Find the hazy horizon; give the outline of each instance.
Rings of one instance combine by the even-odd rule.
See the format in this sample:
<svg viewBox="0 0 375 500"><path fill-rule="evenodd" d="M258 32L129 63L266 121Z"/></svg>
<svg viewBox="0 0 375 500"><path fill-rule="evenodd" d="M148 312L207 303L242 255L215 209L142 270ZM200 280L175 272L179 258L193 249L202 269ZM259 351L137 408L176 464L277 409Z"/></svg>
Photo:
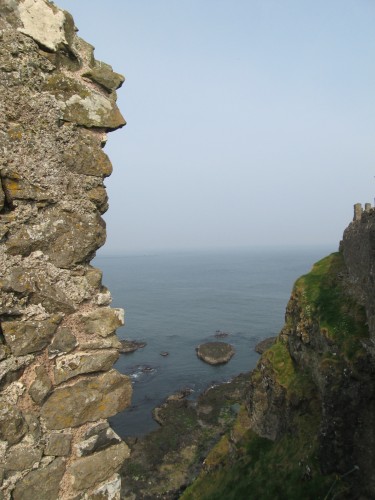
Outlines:
<svg viewBox="0 0 375 500"><path fill-rule="evenodd" d="M300 1L252 0L189 0L121 1L57 0L56 4L72 13L81 36L96 47L95 56L126 76L125 84L118 92L119 107L128 123L123 129L110 134L106 149L115 171L107 181L110 209L104 217L108 227L108 240L102 253L111 253L235 247L295 245L321 245L337 249L343 231L352 219L354 203L373 202L375 189L375 119L375 3L365 0Z"/></svg>

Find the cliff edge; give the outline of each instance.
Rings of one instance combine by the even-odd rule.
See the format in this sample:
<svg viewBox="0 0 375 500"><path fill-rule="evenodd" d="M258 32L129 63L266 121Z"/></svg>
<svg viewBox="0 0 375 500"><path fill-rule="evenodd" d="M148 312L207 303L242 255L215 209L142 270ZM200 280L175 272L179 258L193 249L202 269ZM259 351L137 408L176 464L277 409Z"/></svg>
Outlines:
<svg viewBox="0 0 375 500"><path fill-rule="evenodd" d="M125 80L108 65L94 59L92 46L78 37L72 16L46 0L0 0L0 375L0 498L27 499L112 499L120 497L120 478L117 471L129 454L128 446L110 429L106 419L129 405L131 394L130 380L111 368L118 357L119 342L114 332L124 321L123 310L109 308L111 293L103 286L101 272L89 264L95 252L106 241L105 225L101 216L107 208L107 196L102 180L111 173L111 164L103 149L107 132L123 126L125 122L116 104L116 90Z"/></svg>
<svg viewBox="0 0 375 500"><path fill-rule="evenodd" d="M375 210L367 205L365 211L360 210L344 233L339 252L330 255L315 264L310 272L296 280L286 311L285 324L273 346L264 352L250 378L250 382L241 416L205 459L199 478L180 498L187 499L241 499L250 498L273 499L370 499L375 497L375 382L375 326L374 322Z"/></svg>

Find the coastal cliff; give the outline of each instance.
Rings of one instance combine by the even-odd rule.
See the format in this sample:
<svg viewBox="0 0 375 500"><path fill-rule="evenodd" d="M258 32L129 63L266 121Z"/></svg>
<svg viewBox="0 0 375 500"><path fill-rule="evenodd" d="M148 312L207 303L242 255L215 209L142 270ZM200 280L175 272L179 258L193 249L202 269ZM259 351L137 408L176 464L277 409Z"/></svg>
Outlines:
<svg viewBox="0 0 375 500"><path fill-rule="evenodd" d="M369 499L375 497L375 426L375 337L374 322L375 210L367 205L366 210L359 213L345 231L339 251L316 263L309 274L303 276L296 281L286 311L285 324L273 346L264 352L251 375L241 419L221 439L205 459L199 478L182 495L182 499L227 499L260 498L264 499L321 498Z"/></svg>
<svg viewBox="0 0 375 500"><path fill-rule="evenodd" d="M89 499L119 498L121 482L117 471L129 454L128 447L109 426L106 419L130 405L131 381L112 368L121 346L114 332L124 321L123 310L110 308L111 294L103 285L101 271L89 265L96 251L106 241L105 224L101 216L107 209L107 194L102 180L112 172L111 164L103 149L107 132L123 126L125 122L116 104L116 90L125 80L108 65L94 59L92 46L77 36L72 16L46 0L0 0L0 7L0 362L0 498L27 499Z"/></svg>

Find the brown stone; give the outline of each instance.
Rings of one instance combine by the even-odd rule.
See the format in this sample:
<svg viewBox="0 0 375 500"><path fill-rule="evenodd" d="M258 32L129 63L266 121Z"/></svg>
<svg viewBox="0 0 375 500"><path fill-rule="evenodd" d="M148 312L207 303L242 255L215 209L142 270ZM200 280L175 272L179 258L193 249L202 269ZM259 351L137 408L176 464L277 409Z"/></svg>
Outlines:
<svg viewBox="0 0 375 500"><path fill-rule="evenodd" d="M96 61L94 68L87 72L81 75L97 83L103 87L107 90L111 92L117 89L122 85L125 80L123 76L119 74L114 72L111 66L107 64L100 61Z"/></svg>
<svg viewBox="0 0 375 500"><path fill-rule="evenodd" d="M103 351L81 352L77 352L73 354L64 356L57 358L54 373L55 383L59 384L78 375L100 371L106 371L110 370L120 354L115 350L101 350Z"/></svg>
<svg viewBox="0 0 375 500"><path fill-rule="evenodd" d="M105 241L105 224L98 212L83 213L63 211L57 206L47 207L34 224L27 226L22 226L8 237L7 244L7 252L12 255L20 254L27 257L31 252L39 250L48 255L52 263L61 268L68 268L74 265L85 261L92 257L94 253ZM29 238L31 233L33 237Z"/></svg>
<svg viewBox="0 0 375 500"><path fill-rule="evenodd" d="M112 172L112 165L108 157L103 150L99 148L97 142L91 133L84 129L76 132L79 134L79 139L74 144L72 148L65 150L63 154L64 163L68 169L75 173L84 175L102 177L108 177Z"/></svg>
<svg viewBox="0 0 375 500"><path fill-rule="evenodd" d="M131 384L129 377L122 375L114 370L112 370L103 374L92 377L79 380L67 387L57 388L51 395L44 404L41 410L41 415L44 419L48 429L61 429L69 427L74 427L84 423L112 416L121 411L129 405L132 391Z"/></svg>
<svg viewBox="0 0 375 500"><path fill-rule="evenodd" d="M49 356L53 357L59 354L68 353L72 351L76 347L78 343L76 338L71 331L71 329L67 327L60 327L57 331L48 349Z"/></svg>
<svg viewBox="0 0 375 500"><path fill-rule="evenodd" d="M56 433L56 432L49 435L44 454L48 456L68 456L70 453L72 437L72 433Z"/></svg>
<svg viewBox="0 0 375 500"><path fill-rule="evenodd" d="M7 321L2 323L2 328L6 343L8 344L13 354L17 356L23 355L39 351L47 346L57 328L58 325L62 318L60 314L56 314L47 320L41 321Z"/></svg>
<svg viewBox="0 0 375 500"><path fill-rule="evenodd" d="M4 466L5 470L10 471L21 471L32 467L36 463L40 461L42 457L42 450L39 448L29 444L19 443L11 448L7 453Z"/></svg>
<svg viewBox="0 0 375 500"><path fill-rule="evenodd" d="M36 377L35 381L31 385L29 389L29 393L34 402L40 405L43 401L51 391L52 387L52 383L45 368L42 366L38 366L35 371Z"/></svg>
<svg viewBox="0 0 375 500"><path fill-rule="evenodd" d="M85 332L91 334L97 334L102 337L106 337L114 333L116 329L124 324L123 311L122 309L118 309L105 307L101 307L81 316L80 320L83 325Z"/></svg>
<svg viewBox="0 0 375 500"><path fill-rule="evenodd" d="M27 431L27 426L21 412L15 406L5 402L0 402L0 439L6 441L10 444L14 444L18 443Z"/></svg>
<svg viewBox="0 0 375 500"><path fill-rule="evenodd" d="M123 442L121 443L89 456L81 458L72 463L68 468L67 471L72 477L73 483L73 488L76 490L82 490L87 489L104 480L116 472L121 466L125 459L129 457L130 451L127 445Z"/></svg>
<svg viewBox="0 0 375 500"><path fill-rule="evenodd" d="M31 471L17 483L12 495L13 500L54 500L59 498L59 494L60 482L65 471L65 466L64 459L58 458L45 468Z"/></svg>

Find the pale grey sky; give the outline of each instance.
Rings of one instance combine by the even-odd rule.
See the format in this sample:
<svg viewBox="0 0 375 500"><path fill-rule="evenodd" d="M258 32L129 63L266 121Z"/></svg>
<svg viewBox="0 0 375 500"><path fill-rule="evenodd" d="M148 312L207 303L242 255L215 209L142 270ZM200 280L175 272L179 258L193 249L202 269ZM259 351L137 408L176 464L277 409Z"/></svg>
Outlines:
<svg viewBox="0 0 375 500"><path fill-rule="evenodd" d="M110 208L106 215L108 238L104 253L170 249L215 248L268 245L338 245L343 230L352 218L352 205L357 202L373 201L375 190L375 4L372 0L154 0L61 0L55 2L72 13L81 36L96 47L96 58L107 62L127 78L119 93L119 105L129 125L110 135L106 148L114 167L114 173L106 182L110 199Z"/></svg>

